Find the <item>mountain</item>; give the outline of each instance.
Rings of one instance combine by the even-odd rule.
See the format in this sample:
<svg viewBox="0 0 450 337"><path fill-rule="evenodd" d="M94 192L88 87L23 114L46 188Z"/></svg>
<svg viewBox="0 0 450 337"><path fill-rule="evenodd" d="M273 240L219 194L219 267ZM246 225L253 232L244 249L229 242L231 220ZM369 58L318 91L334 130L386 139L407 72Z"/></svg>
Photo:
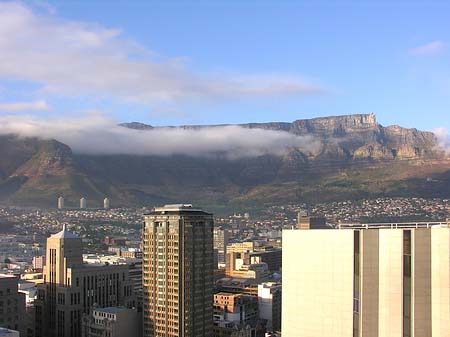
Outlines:
<svg viewBox="0 0 450 337"><path fill-rule="evenodd" d="M289 123L257 123L241 124L240 127L283 131L313 139L315 145L306 149L292 148L282 156L271 155L234 159L226 159L221 156L204 158L185 155L158 156L116 155L89 155L73 153L68 146L55 140L24 139L12 135L0 136L0 204L55 206L57 196L62 195L66 198L66 204L76 206L80 197L85 196L90 206L99 206L104 196L109 196L114 205L150 205L168 202L192 202L217 210L244 207L263 207L267 204L278 204L300 202L316 202L367 197L394 196L450 197L450 161L438 146L437 138L433 133L393 126L384 127L377 122L374 114L352 115L299 120ZM142 123L121 123L122 127L148 132L156 128ZM223 125L202 126L192 125L178 127L185 129L215 128Z"/></svg>

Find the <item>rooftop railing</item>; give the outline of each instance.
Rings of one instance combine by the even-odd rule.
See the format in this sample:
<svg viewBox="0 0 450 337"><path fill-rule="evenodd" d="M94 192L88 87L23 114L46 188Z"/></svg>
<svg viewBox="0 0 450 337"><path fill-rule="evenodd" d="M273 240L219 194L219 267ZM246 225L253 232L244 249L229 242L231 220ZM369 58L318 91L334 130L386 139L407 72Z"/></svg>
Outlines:
<svg viewBox="0 0 450 337"><path fill-rule="evenodd" d="M446 221L444 222L414 222L392 223L369 223L365 224L353 223L342 223L337 225L336 229L405 229L428 228L450 228L450 221Z"/></svg>

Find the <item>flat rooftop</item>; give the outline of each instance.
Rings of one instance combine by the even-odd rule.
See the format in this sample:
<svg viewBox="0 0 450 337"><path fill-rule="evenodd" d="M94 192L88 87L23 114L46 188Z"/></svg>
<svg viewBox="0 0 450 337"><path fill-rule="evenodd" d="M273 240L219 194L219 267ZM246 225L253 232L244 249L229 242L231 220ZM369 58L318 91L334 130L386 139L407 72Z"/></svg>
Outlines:
<svg viewBox="0 0 450 337"><path fill-rule="evenodd" d="M159 211L201 211L201 209L199 208L194 208L192 204L167 204L161 207L156 207L155 206L154 211L158 212Z"/></svg>
<svg viewBox="0 0 450 337"><path fill-rule="evenodd" d="M368 224L353 223L339 224L335 229L404 229L427 228L450 228L450 224L449 220L444 222L413 222L391 223L366 223Z"/></svg>
<svg viewBox="0 0 450 337"><path fill-rule="evenodd" d="M6 328L0 327L0 335L1 337L6 336L19 336L18 333L18 331L12 330Z"/></svg>
<svg viewBox="0 0 450 337"><path fill-rule="evenodd" d="M14 275L10 274L0 274L0 279L5 278L18 278Z"/></svg>
<svg viewBox="0 0 450 337"><path fill-rule="evenodd" d="M161 207L156 207L152 209L153 210L148 213L143 215L163 215L168 214L166 215L174 214L205 215L210 215L210 214L203 211L202 209L193 207L192 204L168 204Z"/></svg>
<svg viewBox="0 0 450 337"><path fill-rule="evenodd" d="M108 307L104 308L98 308L94 309L94 311L99 312L113 314L119 313L123 311L132 310L124 307Z"/></svg>

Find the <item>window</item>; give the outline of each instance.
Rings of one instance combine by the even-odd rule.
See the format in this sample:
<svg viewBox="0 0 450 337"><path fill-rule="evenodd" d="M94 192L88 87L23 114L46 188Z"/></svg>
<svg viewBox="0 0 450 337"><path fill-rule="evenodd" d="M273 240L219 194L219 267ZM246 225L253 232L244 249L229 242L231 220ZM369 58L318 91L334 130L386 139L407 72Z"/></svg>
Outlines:
<svg viewBox="0 0 450 337"><path fill-rule="evenodd" d="M404 230L403 233L403 337L411 337L412 325L411 316L412 300L411 293L412 281L411 277L412 269L411 262L412 264L411 254L412 256L411 234L411 230Z"/></svg>

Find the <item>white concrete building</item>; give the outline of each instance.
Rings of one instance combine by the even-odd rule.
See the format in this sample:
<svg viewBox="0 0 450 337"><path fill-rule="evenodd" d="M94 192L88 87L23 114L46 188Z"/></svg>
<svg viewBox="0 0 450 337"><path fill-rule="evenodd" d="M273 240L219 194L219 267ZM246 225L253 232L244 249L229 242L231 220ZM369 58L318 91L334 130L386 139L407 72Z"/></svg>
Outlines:
<svg viewBox="0 0 450 337"><path fill-rule="evenodd" d="M258 297L259 315L261 319L267 320L266 327L268 331L281 331L281 300L282 294L281 290L282 288L281 283L266 282L258 285Z"/></svg>
<svg viewBox="0 0 450 337"><path fill-rule="evenodd" d="M369 225L337 229L313 230L284 230L283 235L283 266L282 327L283 337L437 337L450 337L450 229L448 223L421 223L417 224Z"/></svg>

